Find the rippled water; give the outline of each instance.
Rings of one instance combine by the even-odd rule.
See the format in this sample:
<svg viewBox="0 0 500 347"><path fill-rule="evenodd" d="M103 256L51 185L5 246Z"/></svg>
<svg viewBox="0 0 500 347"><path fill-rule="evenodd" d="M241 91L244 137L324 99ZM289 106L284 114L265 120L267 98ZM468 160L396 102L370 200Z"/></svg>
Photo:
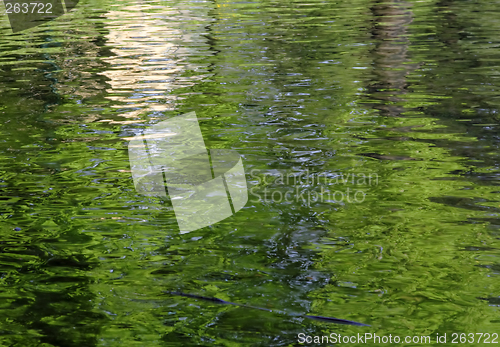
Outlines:
<svg viewBox="0 0 500 347"><path fill-rule="evenodd" d="M446 1L292 1L286 2L168 1L81 1L73 12L44 25L12 35L6 15L0 16L0 228L2 235L0 243L0 344L7 346L138 346L239 345L298 346L298 334L315 335L373 333L382 336L432 336L448 334L448 344L453 333L498 333L500 325L499 189L500 175L498 147L500 67L498 6L494 2ZM231 217L215 225L181 235L170 202L136 193L131 176L127 146L129 139L155 123L195 110L208 148L236 149L243 157L250 192L248 205ZM285 315L168 295L165 291L180 291L283 311ZM291 315L303 313L349 319L372 325L368 328L320 323Z"/></svg>

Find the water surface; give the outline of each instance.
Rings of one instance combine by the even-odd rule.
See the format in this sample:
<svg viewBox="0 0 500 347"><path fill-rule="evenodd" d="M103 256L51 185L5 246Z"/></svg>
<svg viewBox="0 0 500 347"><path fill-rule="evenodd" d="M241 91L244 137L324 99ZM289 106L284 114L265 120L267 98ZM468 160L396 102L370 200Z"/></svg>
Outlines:
<svg viewBox="0 0 500 347"><path fill-rule="evenodd" d="M0 18L0 233L0 344L8 346L174 346L214 345L235 346L298 346L297 334L315 335L373 333L382 336L432 336L456 333L499 333L500 292L498 109L500 90L499 12L494 3L483 1L287 1L232 2L228 1L112 1L82 0L73 12L47 24L12 35L6 15ZM218 224L180 235L171 202L135 193L126 149L129 139L155 123L195 110L208 148L236 149L243 157L250 193L246 207ZM283 315L168 295L164 291L180 291L289 312ZM327 324L294 317L296 313L337 317L371 324L370 328ZM278 178L301 173L303 178L282 182Z"/></svg>

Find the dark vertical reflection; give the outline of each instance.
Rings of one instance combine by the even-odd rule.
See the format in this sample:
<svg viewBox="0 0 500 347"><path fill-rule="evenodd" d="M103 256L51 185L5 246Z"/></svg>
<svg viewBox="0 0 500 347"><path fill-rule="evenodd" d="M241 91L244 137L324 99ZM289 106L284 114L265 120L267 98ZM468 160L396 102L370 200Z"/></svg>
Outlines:
<svg viewBox="0 0 500 347"><path fill-rule="evenodd" d="M2 282L2 303L0 311L0 322L3 338L0 343L15 346L94 346L98 344L97 338L106 316L95 309L95 293L89 288L95 280L87 273L97 266L97 258L84 252L85 246L93 240L73 221L78 204L70 198L69 187L80 189L85 188L85 182L68 181L59 174L67 170L59 156L68 139L58 131L64 126L77 132L82 115L77 112L61 112L59 108L73 104L69 98L82 96L95 97L105 88L103 78L95 74L93 78L82 79L82 75L89 75L90 65L103 70L106 65L97 57L108 54L107 49L87 40L61 41L60 36L72 34L64 31L54 31L52 36L34 34L24 44L35 53L27 53L21 49L15 50L12 42L12 54L3 57L16 63L11 65L7 64L0 68L0 91L3 97L0 103L0 124L3 136L0 146L0 156L2 163L0 178L0 218L6 222L0 225L1 236L0 247L0 278ZM95 34L95 30L102 30L103 24L99 22L88 28L81 28L81 33ZM91 56L92 63L82 64L81 60ZM65 89L74 88L72 94L66 93ZM5 319L12 312L18 313Z"/></svg>
<svg viewBox="0 0 500 347"><path fill-rule="evenodd" d="M376 45L373 51L373 69L375 77L369 86L368 91L372 100L370 103L372 107L381 111L381 115L388 116L398 116L404 111L404 107L400 104L405 101L403 95L407 93L407 87L406 76L418 66L413 64L409 64L410 60L408 50L410 42L408 36L408 27L412 20L413 15L409 3L397 0L391 0L389 1L377 1L371 9L374 19L373 27L371 31L373 39L376 39Z"/></svg>

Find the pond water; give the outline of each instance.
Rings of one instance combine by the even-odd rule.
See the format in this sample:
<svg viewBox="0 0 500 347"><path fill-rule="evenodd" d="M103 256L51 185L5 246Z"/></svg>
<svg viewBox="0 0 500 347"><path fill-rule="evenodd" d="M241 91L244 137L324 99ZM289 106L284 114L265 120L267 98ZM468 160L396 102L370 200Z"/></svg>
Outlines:
<svg viewBox="0 0 500 347"><path fill-rule="evenodd" d="M450 345L453 333L500 333L500 186L499 123L500 89L500 26L498 5L488 1L317 1L158 1L82 0L71 13L32 29L12 34L6 15L0 16L0 344L6 346L270 346L327 345L299 340L299 336L376 334L380 336L432 336L431 346L445 333ZM181 233L170 201L137 193L132 179L127 146L130 138L161 121L192 111L196 112L207 148L235 149L242 157L249 190L247 206L219 223L186 233ZM168 290L189 293L280 311L268 312L167 294ZM335 317L366 323L371 327L329 324L305 319L300 314Z"/></svg>

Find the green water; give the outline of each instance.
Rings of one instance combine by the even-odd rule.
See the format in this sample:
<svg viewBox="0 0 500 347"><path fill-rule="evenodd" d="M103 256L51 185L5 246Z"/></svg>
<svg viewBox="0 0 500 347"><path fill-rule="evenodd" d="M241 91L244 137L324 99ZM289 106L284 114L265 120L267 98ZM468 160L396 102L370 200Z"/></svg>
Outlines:
<svg viewBox="0 0 500 347"><path fill-rule="evenodd" d="M381 336L432 336L432 345L451 345L453 333L500 333L500 221L499 111L500 101L500 26L498 4L488 1L286 1L278 2L82 0L73 12L47 24L13 35L5 14L0 19L0 346L299 346L298 334L315 335L372 333ZM127 146L130 138L160 121L195 110L208 148L236 149L243 157L250 195L247 205L227 220L181 235L171 203L136 193L131 176ZM164 291L179 291L287 312L279 314L168 295ZM328 324L299 318L292 314L331 316L371 324L367 327ZM447 335L447 344L436 344L436 335ZM300 180L279 179L305 172ZM392 345L356 342L350 345Z"/></svg>

